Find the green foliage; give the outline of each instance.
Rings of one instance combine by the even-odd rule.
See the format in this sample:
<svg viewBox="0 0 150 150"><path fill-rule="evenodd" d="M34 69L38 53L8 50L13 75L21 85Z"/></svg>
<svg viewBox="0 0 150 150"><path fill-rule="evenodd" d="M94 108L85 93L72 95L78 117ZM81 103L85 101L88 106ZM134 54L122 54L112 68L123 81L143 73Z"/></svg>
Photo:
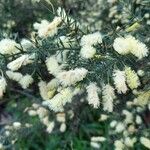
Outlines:
<svg viewBox="0 0 150 150"><path fill-rule="evenodd" d="M57 122L56 117L57 113L49 110L48 115L51 121L54 120L56 124L52 133L46 132L45 127L38 116L29 116L28 111L27 110L32 108L32 104L37 103L40 107L42 102L37 84L41 79L47 82L55 77L53 75L48 73L45 62L46 58L55 55L61 54L62 60L64 51L68 51L64 69L69 70L82 67L87 69L90 72L84 80L70 87L84 87L92 82L96 82L99 87L103 87L103 85L108 83L112 85L114 84L112 76L114 69L118 69L123 70L125 66L129 66L134 70L143 70L145 74L140 79L142 85L138 90L141 92L150 90L150 64L149 66L150 55L138 62L136 57L130 54L126 55L121 55L115 51L112 46L115 38L129 34L134 36L149 47L150 43L149 37L150 29L144 14L149 12L149 1L145 0L138 4L134 1L122 0L110 6L105 0L103 6L96 4L96 6L94 5L95 1L91 1L89 0L84 3L79 0L74 2L71 0L62 2L67 12L67 22L64 21L59 27L58 33L52 37L42 38L38 37L38 34L35 34L31 41L34 45L26 50L20 45L18 53L11 55L7 54L7 55L0 54L0 68L3 72L7 80L8 87L5 96L1 102L4 106L6 112L10 114L12 119L9 125L16 121L22 122L22 129L12 131L9 137L6 136L4 126L0 131L2 138L0 138L0 142L6 145L6 149L19 150L89 150L93 149L90 144L91 137L98 136L102 136L107 139L103 143L102 141L100 149L105 150L111 150L115 149L114 144L115 140L120 139L124 136L122 133L114 134L110 126L111 121L116 120L119 122L123 121L125 118L121 111L127 109L133 113L134 117L138 114L142 119L142 125L137 125L137 132L131 135L136 137L137 141L131 149L140 150L145 150L146 148L140 144L140 137L145 135L149 138L149 121L145 112L148 110L148 106L143 107L141 112L138 112L134 105L132 108L126 108L126 103L129 99L130 101L139 95L134 96L131 90L125 95L117 94L117 99L114 103L114 112L109 113L102 110L101 108L96 110L89 106L84 99L82 103L80 99L87 96L85 92L79 96L74 98L72 103L65 106L66 122L67 130L63 133L59 132L60 123ZM46 5L45 1L38 3L33 3L29 0L25 1L9 0L1 2L0 9L1 7L0 21L3 22L0 27L5 34L16 33L19 35L13 34L10 37L15 37L19 43L21 37L28 37L32 30L32 24L44 18L50 20L52 20L56 14L49 13L49 9L53 11L50 5ZM7 64L24 54L35 54L34 62L18 69L23 75L28 73L34 78L35 82L29 89L24 90L15 82L10 80L6 74L7 68ZM96 50L96 55L90 59L83 59L80 55L81 46L80 45L80 41L82 36L101 29L102 37L102 43L95 45ZM117 5L117 14L120 14L123 10L128 15L126 24L120 19L113 23L114 15L110 20L109 15L109 10L113 5ZM78 26L78 22L82 24L85 20L89 12L93 11L89 3L97 8L101 8L101 13L96 16L90 14L93 20L88 22L88 27L85 29L86 22L82 27ZM69 40L67 47L60 38L60 37L65 35ZM101 121L99 117L103 114L108 115L108 119ZM74 114L72 119L69 118L69 110L73 110ZM96 23L103 18L102 25L97 27ZM77 22L72 22L69 15L77 19ZM61 1L58 2L54 2L54 9ZM26 123L33 126L28 127L27 128ZM75 28L71 28L73 24ZM98 95L102 98L102 94Z"/></svg>
<svg viewBox="0 0 150 150"><path fill-rule="evenodd" d="M7 32L7 35L11 36L12 34L16 34L15 36L19 37L20 38L29 37L30 35L31 30L33 27L32 28L33 23L39 19L43 18L43 15L45 19L51 19L50 11L51 7L52 6L46 5L48 4L43 1L43 3L33 3L33 0L1 0L0 5L0 22L1 20L0 29L1 30L0 32L4 34L4 36ZM52 4L56 5L56 2Z"/></svg>

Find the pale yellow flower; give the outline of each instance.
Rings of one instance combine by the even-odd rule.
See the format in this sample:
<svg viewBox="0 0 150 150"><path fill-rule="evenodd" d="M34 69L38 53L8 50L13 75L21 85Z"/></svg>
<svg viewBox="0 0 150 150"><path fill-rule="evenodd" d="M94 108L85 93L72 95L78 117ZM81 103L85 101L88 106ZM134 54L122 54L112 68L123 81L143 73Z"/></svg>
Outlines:
<svg viewBox="0 0 150 150"><path fill-rule="evenodd" d="M131 89L135 89L136 88L140 85L139 77L138 76L135 72L135 71L130 68L131 67L127 67L125 68L126 80L128 85Z"/></svg>

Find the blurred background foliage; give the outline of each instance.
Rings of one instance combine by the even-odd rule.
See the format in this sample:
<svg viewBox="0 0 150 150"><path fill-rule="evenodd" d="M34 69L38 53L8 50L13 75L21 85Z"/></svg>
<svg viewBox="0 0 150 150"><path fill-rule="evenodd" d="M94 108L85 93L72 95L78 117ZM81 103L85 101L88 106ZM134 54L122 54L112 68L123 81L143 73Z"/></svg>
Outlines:
<svg viewBox="0 0 150 150"><path fill-rule="evenodd" d="M43 0L43 2L39 3L34 2L34 0L0 0L0 19L1 23L0 24L0 28L1 32L9 34L15 33L20 37L18 38L28 37L31 31L32 28L33 30L33 26L32 26L34 22L38 21L38 19L43 18L48 19L52 19L51 12L52 9L50 5L49 5ZM52 2L54 6L55 8L57 4L57 1L53 0Z"/></svg>
<svg viewBox="0 0 150 150"><path fill-rule="evenodd" d="M109 30L118 27L116 26L124 27L125 23L130 25L133 20L137 21L142 19L146 21L143 14L150 13L149 5L150 5L149 0L141 0L143 1L135 0L117 0L119 1L113 0L109 0L115 3L107 3L110 1L98 0L86 0L84 3L83 0L42 0L37 3L36 0L0 0L0 19L1 23L0 25L0 29L6 33L17 33L20 38L29 36L29 34L31 31L33 23L42 19L46 19L51 20L53 15L51 15L58 6L60 6L64 8L68 14L73 16L76 20L80 22L83 29L98 30L102 29L107 32L107 29L110 28Z"/></svg>
<svg viewBox="0 0 150 150"><path fill-rule="evenodd" d="M31 117L26 113L22 113L23 110L28 106L28 107L32 105L31 101L30 100L26 98L21 97L17 100L17 104L16 105L16 100L9 103L8 102L7 112L12 115L13 121L20 119L19 121L23 124L27 122L33 125L33 127L28 129L21 129L17 134L16 132L18 138L15 144L14 150L27 150L31 149L36 150L68 150L72 149L77 150L85 150L83 149L89 150L91 149L90 144L90 140L91 136L93 136L101 134L108 136L108 131L107 126L108 128L109 119L105 122L100 122L98 121L100 112L90 108L87 104L83 103L79 105L74 103L72 107L76 110L75 111L74 118L71 120L67 119L66 124L67 122L67 131L63 133L60 133L59 128L58 130L59 124L55 126L55 130L50 134L46 132L44 127L39 121L38 117ZM12 140L16 135L11 136L7 138L8 142ZM108 146L105 142L102 147L106 147L109 149L110 144ZM54 116L50 116L50 118L55 120L55 116L53 115ZM8 146L8 148L13 149L12 145Z"/></svg>

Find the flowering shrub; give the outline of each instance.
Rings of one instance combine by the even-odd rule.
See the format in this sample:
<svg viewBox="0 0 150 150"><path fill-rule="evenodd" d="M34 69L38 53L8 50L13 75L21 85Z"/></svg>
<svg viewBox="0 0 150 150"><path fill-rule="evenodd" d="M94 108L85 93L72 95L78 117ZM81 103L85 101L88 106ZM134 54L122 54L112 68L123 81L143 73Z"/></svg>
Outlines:
<svg viewBox="0 0 150 150"><path fill-rule="evenodd" d="M85 24L79 21L74 20L72 16L69 16L63 8L59 7L56 11L52 20L50 21L44 19L39 22L34 23L33 27L36 33L31 39L23 39L19 42L9 38L5 38L0 41L0 67L1 71L0 84L0 99L11 98L15 93L24 95L35 102L30 102L30 106L21 111L27 116L39 118L33 123L27 123L24 118L22 123L17 121L5 126L1 134L5 136L0 139L2 142L1 147L7 148L6 139L10 137L8 140L10 144L15 145L19 142L20 131L31 128L36 129L36 124L39 124L39 120L43 125L47 133L52 134L52 138L58 127L60 132L67 132L67 126L72 127L71 122L79 124L80 113L84 116L86 120L90 113L100 117L92 120L96 125L92 127L92 131L88 131L85 126L83 127L84 133L88 135L88 139L83 145L82 149L88 149L88 145L97 149L114 149L119 150L130 149L142 149L146 148L150 149L149 119L150 103L150 91L149 76L150 72L149 68L149 41L148 34L150 33L148 20L135 18L130 20L130 16L125 22L115 16L117 21L111 20L111 13L117 15L117 11L113 12L109 12L109 22L122 23L109 31L102 29L103 24L98 31L97 28L89 30L85 30ZM112 8L120 5L115 1L108 1L107 5ZM139 3L138 9L143 10L142 4ZM54 149L58 148L51 145L49 148ZM77 130L73 127L76 133L82 128ZM62 148L67 149L67 143L66 145ZM104 23L108 22L104 18ZM21 102L17 107L21 107ZM74 134L70 132L70 137ZM75 137L71 138L75 141ZM130 24L126 22L130 21Z"/></svg>

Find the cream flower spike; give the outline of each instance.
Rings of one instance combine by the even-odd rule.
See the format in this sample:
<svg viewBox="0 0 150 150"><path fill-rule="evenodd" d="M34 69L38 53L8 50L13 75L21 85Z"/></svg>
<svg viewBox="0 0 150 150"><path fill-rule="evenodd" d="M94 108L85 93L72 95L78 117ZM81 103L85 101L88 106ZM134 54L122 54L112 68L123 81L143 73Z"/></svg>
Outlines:
<svg viewBox="0 0 150 150"><path fill-rule="evenodd" d="M5 78L4 78L2 70L0 70L0 71L2 75L0 77L0 100L2 98L6 90L7 83Z"/></svg>

